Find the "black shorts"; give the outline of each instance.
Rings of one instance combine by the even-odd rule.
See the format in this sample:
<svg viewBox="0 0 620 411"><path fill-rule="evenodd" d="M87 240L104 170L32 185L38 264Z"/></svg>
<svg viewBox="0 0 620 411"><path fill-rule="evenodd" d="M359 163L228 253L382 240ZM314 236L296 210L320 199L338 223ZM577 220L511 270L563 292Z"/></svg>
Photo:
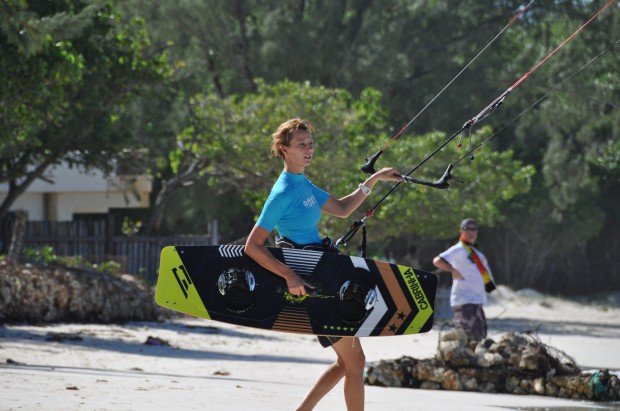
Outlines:
<svg viewBox="0 0 620 411"><path fill-rule="evenodd" d="M341 339L341 337L327 336L317 336L317 338L322 347L326 348L331 346L337 342Z"/></svg>

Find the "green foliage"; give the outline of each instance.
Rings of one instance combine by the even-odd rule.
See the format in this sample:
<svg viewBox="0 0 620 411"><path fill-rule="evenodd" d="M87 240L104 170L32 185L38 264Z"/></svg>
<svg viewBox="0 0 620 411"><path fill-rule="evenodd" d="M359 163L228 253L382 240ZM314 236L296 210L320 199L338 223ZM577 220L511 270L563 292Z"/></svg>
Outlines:
<svg viewBox="0 0 620 411"><path fill-rule="evenodd" d="M620 139L607 141L607 144L600 146L597 151L592 152L588 158L590 164L609 173L610 177L615 175L616 180L620 177Z"/></svg>
<svg viewBox="0 0 620 411"><path fill-rule="evenodd" d="M40 248L26 248L22 251L25 258L34 262L39 263L46 265L52 264L57 262L59 257L55 254L51 246L44 246Z"/></svg>
<svg viewBox="0 0 620 411"><path fill-rule="evenodd" d="M59 265L67 267L88 270L108 274L118 274L122 273L122 268L121 264L115 261L106 261L100 264L91 263L81 256L57 256L51 246L44 246L39 248L27 248L23 250L23 256L28 260L34 263L45 265Z"/></svg>
<svg viewBox="0 0 620 411"><path fill-rule="evenodd" d="M98 265L94 265L95 268L98 272L112 274L118 274L122 273L122 267L120 263L115 261L106 261Z"/></svg>
<svg viewBox="0 0 620 411"><path fill-rule="evenodd" d="M286 78L298 81L308 80L331 87L345 88L355 93L369 86L381 90L385 96L383 102L392 116L392 123L403 124L420 109L504 26L521 2L463 1L456 6L451 1L414 2L403 0L385 2L354 1L350 2L306 2L294 8L290 2L277 2L267 7L255 9L256 19L255 37L258 44L251 48L256 65L255 73L271 82ZM487 50L482 60L465 73L463 77L434 104L432 114L420 117L413 126L413 130L419 132L459 125L471 115L471 109L486 103L503 74L497 68L514 60L516 47L522 47L521 42L513 41L513 50L505 51L497 47ZM518 34L522 29L522 24L516 24L510 31Z"/></svg>
<svg viewBox="0 0 620 411"><path fill-rule="evenodd" d="M122 234L126 236L130 236L134 235L138 233L142 227L142 221L138 220L133 220L126 216L123 219L121 226L121 230Z"/></svg>

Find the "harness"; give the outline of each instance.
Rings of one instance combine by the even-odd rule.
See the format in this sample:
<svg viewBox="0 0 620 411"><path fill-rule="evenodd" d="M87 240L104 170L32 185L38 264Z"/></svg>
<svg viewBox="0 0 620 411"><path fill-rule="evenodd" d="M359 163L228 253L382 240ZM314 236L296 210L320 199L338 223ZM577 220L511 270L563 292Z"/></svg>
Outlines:
<svg viewBox="0 0 620 411"><path fill-rule="evenodd" d="M281 236L276 236L275 239L276 246L279 248L288 248L310 250L315 251L319 251L331 253L336 253L340 254L340 250L330 237L326 236L322 238L320 243L299 244L285 237Z"/></svg>

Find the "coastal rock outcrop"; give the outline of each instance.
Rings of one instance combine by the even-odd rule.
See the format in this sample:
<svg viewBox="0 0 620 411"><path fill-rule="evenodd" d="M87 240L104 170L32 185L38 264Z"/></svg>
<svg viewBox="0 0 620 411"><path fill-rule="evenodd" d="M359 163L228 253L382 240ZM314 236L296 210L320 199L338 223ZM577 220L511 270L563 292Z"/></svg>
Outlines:
<svg viewBox="0 0 620 411"><path fill-rule="evenodd" d="M497 341L487 338L480 341L471 341L463 331L457 328L452 328L440 334L436 358L420 359L405 356L394 360L384 360L369 364L365 374L365 384L378 386L465 391L475 391L487 393L504 393L530 395L543 395L564 398L598 401L620 401L620 379L606 370L586 373L581 371L573 359L563 352L543 343L533 335L510 333L505 335Z"/></svg>
<svg viewBox="0 0 620 411"><path fill-rule="evenodd" d="M101 323L135 321L153 321L168 315L153 302L153 289L135 277L127 274L118 275L60 266L42 266L9 262L0 260L0 323L13 322L45 323L52 322L92 322Z"/></svg>

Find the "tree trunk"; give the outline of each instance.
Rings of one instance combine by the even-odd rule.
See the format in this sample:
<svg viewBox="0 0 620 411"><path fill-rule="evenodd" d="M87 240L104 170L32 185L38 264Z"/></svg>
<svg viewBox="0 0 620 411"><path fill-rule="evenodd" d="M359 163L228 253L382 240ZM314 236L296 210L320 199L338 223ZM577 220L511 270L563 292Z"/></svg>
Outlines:
<svg viewBox="0 0 620 411"><path fill-rule="evenodd" d="M187 183L189 183L199 176L200 172L206 168L210 164L210 160L201 160L194 162L183 172L170 179L162 182L162 187L157 196L153 208L153 212L146 228L147 236L156 233L161 229L161 225L163 221L165 206L175 191Z"/></svg>
<svg viewBox="0 0 620 411"><path fill-rule="evenodd" d="M247 29L245 20L248 14L244 12L242 2L238 1L235 4L235 12L240 31L240 39L241 56L243 63L243 69L245 76L247 82L251 92L256 92L257 88L250 65L249 50L249 41L247 33Z"/></svg>
<svg viewBox="0 0 620 411"><path fill-rule="evenodd" d="M163 182L162 187L157 196L153 207L153 211L146 228L146 234L151 235L158 232L160 230L164 214L165 206L172 194L180 185L178 176L174 178Z"/></svg>
<svg viewBox="0 0 620 411"><path fill-rule="evenodd" d="M34 182L37 178L41 177L43 173L51 163L46 161L41 164L31 172L26 175L24 180L21 184L17 184L15 179L9 181L9 190L5 198L0 205L0 220L4 220L6 218L11 207L19 197L25 192L32 182Z"/></svg>
<svg viewBox="0 0 620 411"><path fill-rule="evenodd" d="M208 70L212 73L213 78L212 79L217 93L220 98L225 98L225 94L224 91L219 74L217 70L215 61L211 55L209 55L208 50L204 53L206 54L205 60L206 60Z"/></svg>
<svg viewBox="0 0 620 411"><path fill-rule="evenodd" d="M23 242L25 234L26 223L28 219L28 216L26 212L21 210L15 212L15 219L13 224L12 231L11 241L7 257L8 260L13 262L17 261L20 255L23 246Z"/></svg>

